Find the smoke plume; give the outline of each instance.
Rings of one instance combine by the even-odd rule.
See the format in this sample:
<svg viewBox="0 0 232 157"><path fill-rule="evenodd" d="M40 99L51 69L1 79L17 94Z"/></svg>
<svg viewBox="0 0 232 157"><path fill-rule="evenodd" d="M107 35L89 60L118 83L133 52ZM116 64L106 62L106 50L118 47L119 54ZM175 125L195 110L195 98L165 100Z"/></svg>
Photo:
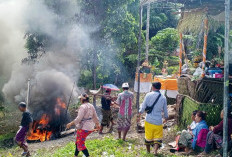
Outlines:
<svg viewBox="0 0 232 157"><path fill-rule="evenodd" d="M74 82L78 81L79 73L79 62L84 51L89 45L89 36L88 27L81 23L75 18L79 11L79 8L77 3L71 0L34 0L30 1L26 0L14 0L2 1L0 0L0 22L1 20L0 30L1 34L0 39L0 75L6 73L10 73L8 82L4 86L2 90L7 100L17 103L21 101L25 101L27 94L27 82L29 78L31 83L29 110L40 115L54 108L55 101L58 97L67 103L71 93ZM46 53L37 59L35 63L27 63L21 64L22 59L26 57L25 41L24 36L26 32L31 32L46 35L49 39L49 45L46 46ZM78 96L78 89L74 88L73 97Z"/></svg>

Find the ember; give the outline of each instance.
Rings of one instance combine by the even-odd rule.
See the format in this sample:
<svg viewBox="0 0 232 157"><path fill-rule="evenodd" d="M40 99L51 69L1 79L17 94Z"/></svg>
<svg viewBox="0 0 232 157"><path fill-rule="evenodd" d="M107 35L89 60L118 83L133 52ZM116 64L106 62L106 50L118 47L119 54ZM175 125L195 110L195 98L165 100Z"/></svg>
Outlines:
<svg viewBox="0 0 232 157"><path fill-rule="evenodd" d="M50 106L53 106L54 110L47 111L47 113L44 113L39 120L34 120L33 125L32 132L31 130L31 135L27 137L27 140L32 141L39 141L43 142L44 141L49 140L53 137L59 137L59 135L63 128L62 129L64 122L65 124L66 116L66 105L62 98L57 98L55 104Z"/></svg>

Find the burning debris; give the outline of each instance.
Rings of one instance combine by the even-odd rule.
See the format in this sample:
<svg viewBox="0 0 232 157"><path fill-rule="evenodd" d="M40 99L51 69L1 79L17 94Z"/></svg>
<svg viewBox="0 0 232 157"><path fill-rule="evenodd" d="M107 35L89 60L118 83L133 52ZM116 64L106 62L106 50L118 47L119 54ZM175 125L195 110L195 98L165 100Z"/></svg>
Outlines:
<svg viewBox="0 0 232 157"><path fill-rule="evenodd" d="M41 142L59 137L60 137L61 130L62 132L68 119L66 114L67 110L67 108L66 104L61 98L57 98L56 101L57 102L53 105L52 105L54 108L53 112L52 110L47 112L47 113L42 114L41 118L38 120L34 120L33 124L33 128L30 136L26 138L30 141L41 141Z"/></svg>
<svg viewBox="0 0 232 157"><path fill-rule="evenodd" d="M79 11L78 3L71 0L63 1L52 1L48 3L44 0L38 1L31 1L23 0L19 2L16 0L12 0L17 4L13 6L19 6L15 15L15 19L20 19L21 22L11 25L15 27L11 30L16 30L9 36L7 35L10 39L4 41L12 41L0 47L0 60L5 59L0 63L2 67L8 67L9 62L13 64L17 62L17 66L10 66L9 72L8 80L3 86L2 91L6 99L11 102L16 104L26 99L28 90L27 83L28 79L31 79L30 94L28 108L32 114L34 120L33 127L33 131L27 140L36 140L43 141L59 137L62 130L69 119L69 115L67 112L68 105L70 101L70 94L73 88L73 83L78 80L80 73L80 62L83 51L90 47L89 31L83 23L77 21L75 18ZM30 61L24 63L20 65L20 63L25 57L30 60L30 54L27 56L25 48L25 38L23 38L25 31L34 34L41 34L47 37L51 41L42 44L47 45L44 49L43 55L30 62ZM18 56L18 54L23 54L16 58L12 62L4 61L11 57L2 57L6 54L10 53L8 49L12 47L12 56ZM62 12L56 11L50 3L58 3L62 4ZM78 89L75 87L72 94L75 99L78 97ZM2 32L9 32L6 24L6 28L2 29ZM15 42L15 36L21 39L20 42ZM11 3L4 2L1 3L10 7ZM73 98L72 103L77 102ZM15 12L12 9L9 13ZM9 17L3 20L7 21ZM0 70L0 76L2 73L0 68Z"/></svg>

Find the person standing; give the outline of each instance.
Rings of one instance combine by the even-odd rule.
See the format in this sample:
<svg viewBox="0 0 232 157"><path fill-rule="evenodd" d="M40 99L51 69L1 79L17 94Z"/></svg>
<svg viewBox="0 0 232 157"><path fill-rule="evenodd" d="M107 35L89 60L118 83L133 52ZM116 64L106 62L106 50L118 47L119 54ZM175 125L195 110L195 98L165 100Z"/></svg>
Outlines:
<svg viewBox="0 0 232 157"><path fill-rule="evenodd" d="M155 155L157 155L158 149L162 144L163 132L163 128L162 113L164 113L164 117L165 121L164 122L168 119L167 102L166 97L160 93L161 85L161 83L160 82L156 82L152 84L152 89L153 91L147 94L146 95L144 100L140 108L139 113L137 119L137 123L138 121L139 123L141 114L145 112L146 108L149 107L154 106L151 112L146 114L145 123L145 143L147 150L148 153L150 153L150 146L153 145L154 145L155 153Z"/></svg>
<svg viewBox="0 0 232 157"><path fill-rule="evenodd" d="M123 131L123 138L124 142L126 140L126 136L129 130L131 125L132 111L133 97L134 99L133 93L129 91L129 84L127 83L123 83L122 86L123 92L119 94L117 99L116 103L119 107L118 120L117 119L118 129L118 138L121 139L121 135Z"/></svg>
<svg viewBox="0 0 232 157"><path fill-rule="evenodd" d="M22 117L20 129L18 131L15 137L15 139L16 143L25 151L22 154L22 156L30 156L30 152L29 152L27 143L26 142L26 138L28 135L29 137L32 129L33 121L33 119L31 113L27 110L27 106L25 102L20 102L22 103L19 103L18 107L21 112L23 112Z"/></svg>
<svg viewBox="0 0 232 157"><path fill-rule="evenodd" d="M111 125L109 133L110 132L111 132L113 128L113 126L114 124L111 110L112 98L110 95L111 93L111 89L108 88L103 96L102 95L101 101L102 107L102 111L101 109L103 117L101 123L101 127L99 131L99 135L100 134L104 133L102 132L104 127L107 126L108 128L111 122Z"/></svg>
<svg viewBox="0 0 232 157"><path fill-rule="evenodd" d="M78 114L75 120L67 124L66 128L69 129L72 125L76 125L77 133L76 142L75 157L77 157L80 151L84 152L82 153L87 157L89 157L89 153L87 147L86 149L85 143L87 136L93 132L94 128L95 124L96 125L96 129L99 129L99 121L97 116L96 111L93 105L89 103L89 97L87 94L83 94L79 97L81 102L82 103L80 107L79 106Z"/></svg>

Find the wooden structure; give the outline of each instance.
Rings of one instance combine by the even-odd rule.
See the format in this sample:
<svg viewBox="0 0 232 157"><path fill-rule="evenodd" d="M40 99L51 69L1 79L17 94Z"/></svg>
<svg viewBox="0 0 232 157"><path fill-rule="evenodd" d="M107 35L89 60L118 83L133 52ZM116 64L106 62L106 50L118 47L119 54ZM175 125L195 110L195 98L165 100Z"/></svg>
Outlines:
<svg viewBox="0 0 232 157"><path fill-rule="evenodd" d="M152 3L160 3L165 4L166 1L167 5L169 3L182 4L181 9L181 14L188 12L197 12L198 10L202 10L206 11L208 16L216 16L220 14L225 14L224 18L223 18L225 22L225 40L224 45L225 43L224 62L224 79L223 84L224 82L223 95L223 103L224 113L227 113L228 111L229 81L229 40L230 22L231 6L231 1L229 0L141 0L140 3L140 25L139 41L138 62L138 68L139 66L140 61L141 45L141 19L142 15L141 13L143 6ZM228 145L228 119L227 114L224 114L223 133L224 133L223 138L223 156L226 157L228 156L228 151L227 153ZM136 104L139 105L139 91L137 95L137 97ZM204 46L204 51L206 51L206 45L205 43ZM140 86L138 86L138 92L140 89ZM138 81L138 85L140 83L139 79ZM193 25L190 22L189 25ZM140 73L138 73L139 77ZM206 55L206 53L203 54ZM205 42L206 43L207 39Z"/></svg>

